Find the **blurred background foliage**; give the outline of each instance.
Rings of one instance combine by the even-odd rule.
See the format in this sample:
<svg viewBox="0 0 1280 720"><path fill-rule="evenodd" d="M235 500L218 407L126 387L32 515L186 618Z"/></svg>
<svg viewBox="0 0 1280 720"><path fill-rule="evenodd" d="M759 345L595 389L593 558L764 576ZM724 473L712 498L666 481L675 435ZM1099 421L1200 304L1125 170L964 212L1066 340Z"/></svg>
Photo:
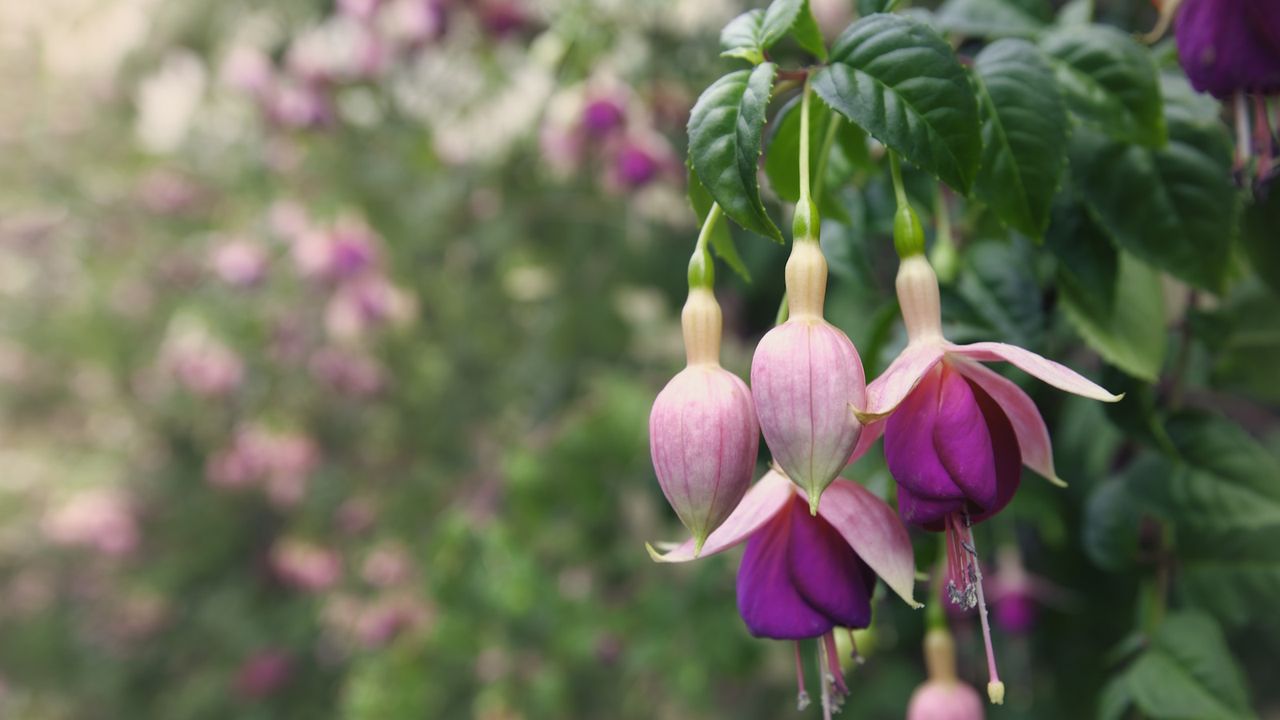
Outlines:
<svg viewBox="0 0 1280 720"><path fill-rule="evenodd" d="M795 703L791 648L749 638L735 611L732 558L673 568L651 564L642 543L680 533L651 475L645 431L652 396L683 362L677 319L696 220L684 201L684 123L696 94L727 67L715 54L717 30L744 7L730 0L225 0L51 0L0 5L0 717L67 718L777 718ZM1007 514L983 527L978 539L1009 578L1025 565L1053 591L996 603L1010 702L991 718L1092 717L1158 594L1213 594L1220 576L1180 573L1165 557L1178 499L1158 500L1177 472L1138 451L1140 439L1173 433L1141 403L1168 387L1142 385L1102 366L1063 316L1052 256L975 222L944 297L951 338L1013 341L1126 387L1131 400L1113 412L1029 385L1052 428L1066 491L1028 481ZM1276 297L1249 283L1218 302L1182 314L1187 292L1170 287L1158 341L1180 348L1188 395L1229 415L1256 438L1275 446ZM823 234L833 270L828 315L856 341L872 377L904 343L892 297L892 190L868 165L840 198L847 220ZM880 594L846 715L897 718L922 675L922 618ZM735 230L752 283L722 268L719 286L728 326L726 366L745 377L754 340L773 324L785 248ZM1276 717L1277 623L1255 609L1280 597L1280 562L1262 555L1226 629L1258 708ZM1100 3L1099 16L1128 29L1149 28L1155 12L1143 2ZM971 616L954 618L966 678L981 677L981 640ZM853 2L811 0L826 30L834 34L853 17ZM866 459L848 474L882 491L889 485L882 460ZM927 568L936 538L919 536L916 550ZM934 192L924 177L907 177L920 199Z"/></svg>

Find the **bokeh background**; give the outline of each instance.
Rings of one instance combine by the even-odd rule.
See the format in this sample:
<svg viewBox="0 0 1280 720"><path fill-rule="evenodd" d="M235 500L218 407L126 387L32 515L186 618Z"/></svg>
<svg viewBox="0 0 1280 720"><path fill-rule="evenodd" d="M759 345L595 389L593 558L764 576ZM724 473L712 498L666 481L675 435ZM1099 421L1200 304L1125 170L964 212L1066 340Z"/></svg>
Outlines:
<svg viewBox="0 0 1280 720"><path fill-rule="evenodd" d="M642 543L681 534L651 474L646 435L651 399L683 362L678 323L686 262L698 229L684 198L684 122L697 93L731 64L717 57L717 31L746 5L734 0L3 0L0 4L0 717L25 719L752 718L796 717L791 647L750 638L734 610L734 554L680 567L653 565ZM998 648L1012 692L999 718L1091 718L1159 558L1135 572L1105 572L1086 549L1088 498L1124 454L1120 434L1098 406L1037 388L1068 490L1028 481L1012 507L978 534L988 562L1013 590L997 595ZM1097 377L1101 367L1060 317L1025 244L972 239L946 302L952 337L1008 340L1059 357ZM881 177L861 177L849 224L824 236L833 270L828 313L860 347L872 377L902 344L892 300L891 192ZM897 718L924 673L919 651L923 619L881 593L846 717ZM786 248L740 233L739 245L754 282L719 271L727 328L726 366L745 376L754 342L774 321ZM1279 718L1275 623L1232 635L1259 707ZM1259 377L1228 378L1230 410L1261 438L1275 437L1274 415L1253 396ZM954 617L964 676L981 684L984 670L974 618ZM1099 12L1128 29L1149 28L1156 13L1146 2L1113 2ZM810 0L826 31L835 34L853 17L851 1ZM874 458L850 474L883 492L889 477ZM1034 599L1015 591L1023 569L1052 585ZM936 538L919 537L926 561Z"/></svg>

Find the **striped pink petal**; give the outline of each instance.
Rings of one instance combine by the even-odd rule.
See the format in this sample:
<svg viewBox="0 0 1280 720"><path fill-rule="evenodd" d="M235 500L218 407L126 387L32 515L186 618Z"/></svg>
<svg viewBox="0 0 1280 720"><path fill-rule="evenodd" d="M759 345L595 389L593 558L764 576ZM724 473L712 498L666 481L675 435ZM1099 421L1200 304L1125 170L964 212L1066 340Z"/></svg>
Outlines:
<svg viewBox="0 0 1280 720"><path fill-rule="evenodd" d="M877 379L867 386L867 406L863 409L854 408L858 419L865 425L889 415L907 396L943 356L943 343L934 341L922 341L909 344Z"/></svg>
<svg viewBox="0 0 1280 720"><path fill-rule="evenodd" d="M1051 385L1065 391L1091 399L1108 402L1117 402L1123 395L1114 395L1071 369L1017 346L993 342L980 342L967 345L946 344L946 353L984 362L1007 362Z"/></svg>
<svg viewBox="0 0 1280 720"><path fill-rule="evenodd" d="M650 544L645 545L653 561L668 563L686 562L701 557L713 555L733 547L745 541L779 512L795 492L795 487L787 477L778 472L771 470L750 488L737 507L723 523L708 536L700 552L697 549L696 538L691 538L662 554Z"/></svg>
<svg viewBox="0 0 1280 720"><path fill-rule="evenodd" d="M912 598L916 572L913 550L907 530L894 510L859 484L840 477L825 490L818 514L833 526L866 564L897 594L912 607L922 607Z"/></svg>
<svg viewBox="0 0 1280 720"><path fill-rule="evenodd" d="M1031 398L1013 382L976 362L962 358L952 357L947 360L958 372L986 392L1000 407L1012 425L1023 464L1056 485L1063 486L1067 485L1056 474L1049 434L1043 419Z"/></svg>

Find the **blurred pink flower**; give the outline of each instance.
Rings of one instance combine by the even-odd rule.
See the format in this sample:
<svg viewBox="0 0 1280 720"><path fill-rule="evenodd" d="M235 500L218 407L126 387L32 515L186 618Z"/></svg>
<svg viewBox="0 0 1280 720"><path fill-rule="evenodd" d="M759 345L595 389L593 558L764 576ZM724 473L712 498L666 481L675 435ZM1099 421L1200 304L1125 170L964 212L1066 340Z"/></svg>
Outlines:
<svg viewBox="0 0 1280 720"><path fill-rule="evenodd" d="M298 234L292 241L292 255L299 273L305 277L333 281L354 278L363 274L376 266L379 254L377 234L362 220L352 216L340 217L330 228L323 229L315 228Z"/></svg>
<svg viewBox="0 0 1280 720"><path fill-rule="evenodd" d="M381 33L393 43L414 47L443 36L446 28L447 18L442 0L390 0L382 6L377 18L378 27Z"/></svg>
<svg viewBox="0 0 1280 720"><path fill-rule="evenodd" d="M269 649L256 652L245 660L237 671L234 683L235 693L243 699L260 699L272 695L288 682L292 674L293 662L285 652L275 649Z"/></svg>
<svg viewBox="0 0 1280 720"><path fill-rule="evenodd" d="M221 81L229 87L261 102L267 99L272 89L275 77L274 67L270 57L261 49L248 45L237 45L230 50L224 59L220 73Z"/></svg>
<svg viewBox="0 0 1280 720"><path fill-rule="evenodd" d="M609 186L616 190L628 191L638 189L664 176L674 177L673 172L679 168L679 161L668 141L660 135L654 132L632 134L625 138L612 150L612 161L607 179Z"/></svg>
<svg viewBox="0 0 1280 720"><path fill-rule="evenodd" d="M193 180L175 171L167 169L157 169L149 172L139 181L136 192L139 204L147 211L160 215L178 215L191 212L204 201L205 193Z"/></svg>
<svg viewBox="0 0 1280 720"><path fill-rule="evenodd" d="M215 338L201 330L194 330L180 334L167 342L161 353L163 363L186 390L201 397L223 397L237 390L243 382L245 371L243 361L235 352Z"/></svg>
<svg viewBox="0 0 1280 720"><path fill-rule="evenodd" d="M342 533L349 535L359 535L370 529L377 520L378 512L372 502L364 498L349 498L340 505L335 514L335 520Z"/></svg>
<svg viewBox="0 0 1280 720"><path fill-rule="evenodd" d="M384 386L383 371L374 359L360 352L334 347L327 347L319 350L310 359L309 368L313 378L344 395L359 398L367 398L377 393Z"/></svg>
<svg viewBox="0 0 1280 720"><path fill-rule="evenodd" d="M305 207L296 200L282 199L273 201L268 210L268 224L273 234L291 245L311 228L310 217Z"/></svg>
<svg viewBox="0 0 1280 720"><path fill-rule="evenodd" d="M230 285L243 288L255 286L263 279L266 273L268 260L265 249L260 245L246 238L234 237L218 243L212 250L210 262L215 274L224 282Z"/></svg>
<svg viewBox="0 0 1280 720"><path fill-rule="evenodd" d="M500 39L505 39L527 28L531 24L531 19L523 3L518 0L484 0L473 5L477 14L482 28L493 37Z"/></svg>
<svg viewBox="0 0 1280 720"><path fill-rule="evenodd" d="M381 4L381 0L338 0L337 5L338 12L342 14L358 20L368 20L374 17Z"/></svg>
<svg viewBox="0 0 1280 720"><path fill-rule="evenodd" d="M71 497L66 503L46 515L42 523L42 530L47 539L58 545L87 547L105 555L122 556L132 553L136 548L140 539L131 501L122 491L105 488L96 488L83 491Z"/></svg>
<svg viewBox="0 0 1280 720"><path fill-rule="evenodd" d="M272 548L270 558L271 567L282 582L296 589L312 592L316 592L330 588L340 579L342 572L342 561L335 551L299 539L280 539Z"/></svg>
<svg viewBox="0 0 1280 720"><path fill-rule="evenodd" d="M261 485L274 505L291 508L304 497L309 476L319 464L319 450L311 438L295 433L270 431L258 426L248 426L237 431L230 445L212 455L206 463L206 478L211 485L228 490L236 490Z"/></svg>
<svg viewBox="0 0 1280 720"><path fill-rule="evenodd" d="M410 577L412 570L412 560L404 547L395 543L385 543L373 549L365 558L361 568L361 577L371 585L382 588L387 588L404 583Z"/></svg>
<svg viewBox="0 0 1280 720"><path fill-rule="evenodd" d="M582 112L581 124L584 130L589 136L599 138L604 137L621 128L625 122L626 118L625 99L618 93L605 91L594 93L588 97Z"/></svg>
<svg viewBox="0 0 1280 720"><path fill-rule="evenodd" d="M426 607L417 599L404 595L396 595L379 599L366 605L360 610L355 622L355 633L358 641L366 647L373 648L384 645L402 632L421 625L428 620L429 614Z"/></svg>
<svg viewBox="0 0 1280 720"><path fill-rule="evenodd" d="M294 129L311 129L326 126L332 121L334 115L331 101L326 91L315 84L291 80L287 80L277 84L267 103L267 115L276 123L285 128Z"/></svg>
<svg viewBox="0 0 1280 720"><path fill-rule="evenodd" d="M414 312L414 304L410 295L380 275L368 275L341 284L331 298L325 312L325 327L330 336L337 340L357 340L372 330L385 326L399 326L410 320Z"/></svg>

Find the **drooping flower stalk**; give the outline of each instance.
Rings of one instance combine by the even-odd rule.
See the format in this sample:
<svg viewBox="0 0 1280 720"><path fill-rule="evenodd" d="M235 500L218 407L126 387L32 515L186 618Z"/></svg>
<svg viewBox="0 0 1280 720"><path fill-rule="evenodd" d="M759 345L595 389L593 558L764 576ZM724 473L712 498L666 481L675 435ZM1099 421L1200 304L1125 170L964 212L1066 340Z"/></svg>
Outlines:
<svg viewBox="0 0 1280 720"><path fill-rule="evenodd" d="M923 253L923 230L904 193L896 159L891 155L890 164L899 205L894 231L895 246L901 259L896 288L909 343L887 370L868 387L866 408L859 412L862 422L873 423L868 434L884 433L886 462L898 486L898 510L905 521L946 535L947 580L945 591L948 600L963 609L979 608L990 677L989 696L995 704L1003 701L1004 689L997 672L977 552L971 526L999 512L1012 498L1020 482L1020 466L1024 464L1058 485L1047 428L1033 402L1017 385L974 361L1005 360L1031 374L1069 392L1104 401L1120 399L1072 371L1022 348L991 342L960 346L947 341L942 332L938 278Z"/></svg>
<svg viewBox="0 0 1280 720"><path fill-rule="evenodd" d="M752 362L751 386L763 434L777 464L808 494L811 515L817 515L821 493L845 467L861 436L862 425L850 410L863 404L865 397L865 379L859 354L847 336L823 318L828 268L819 243L820 216L810 194L809 137L810 90L806 81L801 107L800 164L800 196L793 223L793 247L785 269L788 319L769 332L759 343Z"/></svg>
<svg viewBox="0 0 1280 720"><path fill-rule="evenodd" d="M718 364L723 318L713 293L714 269L707 245L709 235L720 216L719 206L713 206L706 220L689 265L689 293L681 317L687 364L656 397L650 416L650 442L653 465L663 492L677 515L694 536L698 548L737 506L750 484L758 452L759 428L751 395L744 382Z"/></svg>

